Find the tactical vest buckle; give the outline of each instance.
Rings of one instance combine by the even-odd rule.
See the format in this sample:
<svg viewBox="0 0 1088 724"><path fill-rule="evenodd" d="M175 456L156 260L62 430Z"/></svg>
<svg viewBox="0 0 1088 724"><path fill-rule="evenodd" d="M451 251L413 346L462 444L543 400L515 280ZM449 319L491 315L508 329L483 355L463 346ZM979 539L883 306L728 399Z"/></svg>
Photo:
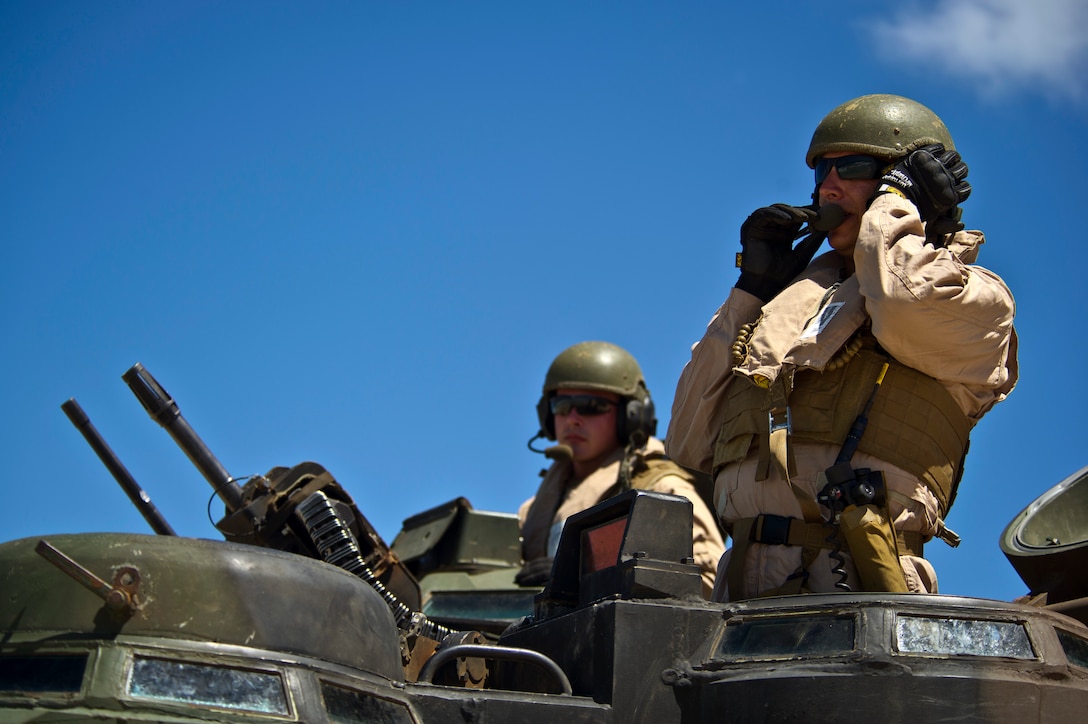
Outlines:
<svg viewBox="0 0 1088 724"><path fill-rule="evenodd" d="M751 541L772 545L788 545L790 525L792 518L773 514L762 514L757 517L757 524L752 526L750 537Z"/></svg>
<svg viewBox="0 0 1088 724"><path fill-rule="evenodd" d="M771 408L768 414L768 418L769 432L772 434L780 430L785 430L787 435L791 435L793 430L792 425L792 416L789 406Z"/></svg>

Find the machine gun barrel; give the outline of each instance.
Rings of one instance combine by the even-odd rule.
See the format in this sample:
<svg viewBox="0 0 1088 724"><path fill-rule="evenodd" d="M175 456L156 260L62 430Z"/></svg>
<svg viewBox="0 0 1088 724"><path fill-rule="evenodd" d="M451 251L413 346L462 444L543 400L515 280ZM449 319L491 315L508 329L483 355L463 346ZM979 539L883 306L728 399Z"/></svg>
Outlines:
<svg viewBox="0 0 1088 724"><path fill-rule="evenodd" d="M81 433L151 527L159 535L175 536L176 533L150 500L149 496L145 493L93 425L74 397L61 404L62 409L73 424Z"/></svg>
<svg viewBox="0 0 1088 724"><path fill-rule="evenodd" d="M238 511L244 505L241 488L182 416L177 405L167 392L139 362L121 376L152 418L166 429L213 488L225 505L229 514Z"/></svg>

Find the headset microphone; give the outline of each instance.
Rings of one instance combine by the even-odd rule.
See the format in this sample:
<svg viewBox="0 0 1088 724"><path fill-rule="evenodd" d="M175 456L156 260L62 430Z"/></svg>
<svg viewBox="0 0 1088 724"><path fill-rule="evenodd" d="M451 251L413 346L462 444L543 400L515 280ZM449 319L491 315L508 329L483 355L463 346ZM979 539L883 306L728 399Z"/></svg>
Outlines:
<svg viewBox="0 0 1088 724"><path fill-rule="evenodd" d="M558 460L571 459L573 456L573 450L570 446L563 444L548 447L544 452L546 457L553 460Z"/></svg>
<svg viewBox="0 0 1088 724"><path fill-rule="evenodd" d="M532 438L529 439L527 445L528 449L535 453L542 454L546 454L546 449L539 449L533 446L533 444L536 440L546 438L546 433L542 430L535 434Z"/></svg>
<svg viewBox="0 0 1088 724"><path fill-rule="evenodd" d="M840 225L846 219L846 214L842 207L836 204L827 204L818 208L816 218L810 222L810 226L813 230L820 231L829 231Z"/></svg>
<svg viewBox="0 0 1088 724"><path fill-rule="evenodd" d="M812 219L795 235L794 240L817 233L825 237L827 232L839 226L846 219L846 212L838 204L826 204L813 212L811 207L805 207L805 211L812 214Z"/></svg>

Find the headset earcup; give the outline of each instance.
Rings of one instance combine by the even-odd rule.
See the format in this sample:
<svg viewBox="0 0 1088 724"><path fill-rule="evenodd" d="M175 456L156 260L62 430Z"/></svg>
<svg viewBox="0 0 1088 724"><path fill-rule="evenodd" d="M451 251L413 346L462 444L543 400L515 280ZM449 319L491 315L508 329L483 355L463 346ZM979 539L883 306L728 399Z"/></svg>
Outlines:
<svg viewBox="0 0 1088 724"><path fill-rule="evenodd" d="M556 440L554 421L550 408L550 400L551 396L546 394L541 397L537 404L537 412L540 429L545 435L547 439L552 441Z"/></svg>
<svg viewBox="0 0 1088 724"><path fill-rule="evenodd" d="M656 434L656 420L652 399L647 396L643 400L629 399L626 404L622 415L617 415L617 436L622 446L627 444L637 435L636 446L640 447L645 444L648 439Z"/></svg>
<svg viewBox="0 0 1088 724"><path fill-rule="evenodd" d="M642 413L641 424L648 437L652 437L656 436L657 430L657 422L654 404L651 397L647 396L644 401L642 407Z"/></svg>

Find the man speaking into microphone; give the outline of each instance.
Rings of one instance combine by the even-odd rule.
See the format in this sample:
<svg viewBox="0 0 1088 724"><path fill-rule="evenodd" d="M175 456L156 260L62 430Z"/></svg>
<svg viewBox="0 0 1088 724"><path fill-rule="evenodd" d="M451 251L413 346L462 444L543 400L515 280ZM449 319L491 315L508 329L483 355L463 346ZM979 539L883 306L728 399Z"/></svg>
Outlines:
<svg viewBox="0 0 1088 724"><path fill-rule="evenodd" d="M940 117L919 103L897 95L868 95L837 106L817 125L805 159L816 175L811 206L777 204L755 210L741 226L737 283L695 347L678 383L665 445L668 456L683 466L713 476L715 511L733 543L720 562L713 598L720 601L805 592L858 591L937 592L937 574L923 556L923 545L936 536L955 546L959 539L944 524L961 478L971 427L1014 388L1017 377L1013 295L998 275L974 265L983 233L964 230L960 205L970 196L966 167ZM831 250L812 259L825 238Z"/></svg>

